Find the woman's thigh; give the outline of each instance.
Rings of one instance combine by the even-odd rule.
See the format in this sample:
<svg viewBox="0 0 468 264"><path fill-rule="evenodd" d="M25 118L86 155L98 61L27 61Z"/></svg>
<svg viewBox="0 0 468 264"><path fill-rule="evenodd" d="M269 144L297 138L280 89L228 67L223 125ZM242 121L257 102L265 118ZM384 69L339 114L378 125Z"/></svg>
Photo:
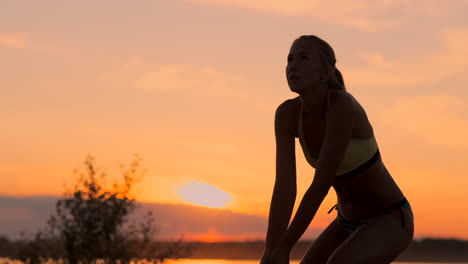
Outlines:
<svg viewBox="0 0 468 264"><path fill-rule="evenodd" d="M343 263L352 264L379 264L390 263L404 251L409 246L412 241L414 230L414 218L411 207L402 208L403 212L405 226L402 228L401 214L400 207L371 219L365 223L359 228L345 241L336 249L330 257L328 264L339 264Z"/></svg>
<svg viewBox="0 0 468 264"><path fill-rule="evenodd" d="M338 246L350 236L348 232L344 228L344 227L339 221L338 216L328 226L315 240L307 251L300 263L303 264L325 264L330 256Z"/></svg>

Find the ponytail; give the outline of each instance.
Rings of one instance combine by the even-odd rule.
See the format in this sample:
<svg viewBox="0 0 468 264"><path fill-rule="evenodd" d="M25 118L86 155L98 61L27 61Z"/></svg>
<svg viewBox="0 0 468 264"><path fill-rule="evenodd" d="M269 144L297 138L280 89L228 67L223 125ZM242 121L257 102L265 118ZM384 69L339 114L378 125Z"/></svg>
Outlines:
<svg viewBox="0 0 468 264"><path fill-rule="evenodd" d="M330 88L335 89L347 91L344 83L343 77L341 73L338 68L334 67L334 73L330 79Z"/></svg>

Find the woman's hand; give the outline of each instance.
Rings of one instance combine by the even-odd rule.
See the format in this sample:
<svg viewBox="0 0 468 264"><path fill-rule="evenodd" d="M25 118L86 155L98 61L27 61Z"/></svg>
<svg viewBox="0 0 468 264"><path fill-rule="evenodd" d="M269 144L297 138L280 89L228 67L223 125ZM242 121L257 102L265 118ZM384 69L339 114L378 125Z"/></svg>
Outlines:
<svg viewBox="0 0 468 264"><path fill-rule="evenodd" d="M274 249L270 257L270 262L267 264L289 264L289 251L280 247L277 247L279 248Z"/></svg>

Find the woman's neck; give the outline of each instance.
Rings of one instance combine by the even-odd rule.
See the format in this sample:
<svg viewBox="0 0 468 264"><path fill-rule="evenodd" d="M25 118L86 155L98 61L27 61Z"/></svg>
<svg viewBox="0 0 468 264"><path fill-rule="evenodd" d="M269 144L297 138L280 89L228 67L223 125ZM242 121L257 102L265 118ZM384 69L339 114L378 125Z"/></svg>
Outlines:
<svg viewBox="0 0 468 264"><path fill-rule="evenodd" d="M324 118L325 116L327 104L327 94L329 89L321 87L320 89L315 89L316 93L302 94L300 95L300 99L302 103L303 113L309 117L315 118Z"/></svg>

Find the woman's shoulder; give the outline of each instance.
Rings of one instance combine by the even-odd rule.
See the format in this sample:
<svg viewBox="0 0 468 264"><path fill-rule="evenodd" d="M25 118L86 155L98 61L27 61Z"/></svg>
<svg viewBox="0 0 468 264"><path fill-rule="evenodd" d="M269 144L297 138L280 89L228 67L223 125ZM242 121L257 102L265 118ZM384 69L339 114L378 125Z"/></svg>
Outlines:
<svg viewBox="0 0 468 264"><path fill-rule="evenodd" d="M295 137L298 137L297 132L297 126L299 119L299 113L301 105L300 97L298 95L297 97L288 99L282 102L277 108L275 117L276 121L279 121L282 125L287 127Z"/></svg>
<svg viewBox="0 0 468 264"><path fill-rule="evenodd" d="M332 105L341 104L346 104L350 106L356 104L357 100L348 92L343 90L331 89L330 88L328 95L328 103Z"/></svg>
<svg viewBox="0 0 468 264"><path fill-rule="evenodd" d="M280 114L289 116L291 115L295 115L300 107L301 102L299 96L298 96L294 98L287 99L280 104L277 108L277 113L281 113Z"/></svg>

